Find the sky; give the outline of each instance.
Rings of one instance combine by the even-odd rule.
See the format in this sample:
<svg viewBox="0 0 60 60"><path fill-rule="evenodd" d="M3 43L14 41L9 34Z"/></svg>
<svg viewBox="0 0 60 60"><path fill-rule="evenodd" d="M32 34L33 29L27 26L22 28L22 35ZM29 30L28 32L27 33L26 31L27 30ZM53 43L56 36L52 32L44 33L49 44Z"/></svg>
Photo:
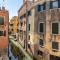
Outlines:
<svg viewBox="0 0 60 60"><path fill-rule="evenodd" d="M3 1L4 0L0 0L0 4L1 8L2 6L6 6L5 7L9 12L9 16L10 20L13 16L17 16L18 15L18 11L21 6L23 2L23 0L5 0L4 4Z"/></svg>

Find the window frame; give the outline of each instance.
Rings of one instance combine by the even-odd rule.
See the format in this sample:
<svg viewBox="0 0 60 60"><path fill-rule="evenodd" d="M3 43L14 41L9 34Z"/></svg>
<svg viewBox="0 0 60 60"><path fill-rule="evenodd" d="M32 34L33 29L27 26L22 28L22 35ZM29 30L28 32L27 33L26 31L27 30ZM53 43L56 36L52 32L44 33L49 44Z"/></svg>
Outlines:
<svg viewBox="0 0 60 60"><path fill-rule="evenodd" d="M40 47L44 47L44 41L45 40L41 39L39 39L39 45ZM40 41L42 40L43 41L43 45L40 44Z"/></svg>
<svg viewBox="0 0 60 60"><path fill-rule="evenodd" d="M0 36L0 37L4 36L4 31L2 30L0 30L3 34L3 35Z"/></svg>
<svg viewBox="0 0 60 60"><path fill-rule="evenodd" d="M28 11L28 16L31 16L31 10Z"/></svg>
<svg viewBox="0 0 60 60"><path fill-rule="evenodd" d="M23 16L20 16L19 19L22 20L23 18Z"/></svg>
<svg viewBox="0 0 60 60"><path fill-rule="evenodd" d="M54 8L58 8L58 0L54 1L53 2L52 4L53 8ZM54 2L55 4L54 3L55 7L53 5ZM57 2L57 6L55 5Z"/></svg>
<svg viewBox="0 0 60 60"><path fill-rule="evenodd" d="M45 25L44 24L46 23L43 22L39 22L38 27L38 32L44 34L45 30ZM40 32L40 23L43 23L43 32Z"/></svg>
<svg viewBox="0 0 60 60"><path fill-rule="evenodd" d="M41 6L41 11L45 10L44 9L43 3Z"/></svg>
<svg viewBox="0 0 60 60"><path fill-rule="evenodd" d="M54 1L50 1L50 5L49 9L55 9L59 7L58 2L59 4L58 0L56 0ZM57 6L54 7L53 4L55 2L57 3Z"/></svg>
<svg viewBox="0 0 60 60"><path fill-rule="evenodd" d="M58 0L58 8L60 8L60 0Z"/></svg>
<svg viewBox="0 0 60 60"><path fill-rule="evenodd" d="M53 51L58 51L59 49L59 42L57 42L58 44L58 49L52 48L52 46L53 48L52 43L57 41L53 41L52 40L51 47Z"/></svg>
<svg viewBox="0 0 60 60"><path fill-rule="evenodd" d="M40 12L41 10L41 5L39 3L37 6L37 11Z"/></svg>
<svg viewBox="0 0 60 60"><path fill-rule="evenodd" d="M29 24L28 29L29 32L30 30L31 24Z"/></svg>
<svg viewBox="0 0 60 60"><path fill-rule="evenodd" d="M43 52L39 50L37 51L37 55L43 57Z"/></svg>
<svg viewBox="0 0 60 60"><path fill-rule="evenodd" d="M6 30L4 30L4 36L6 36Z"/></svg>
<svg viewBox="0 0 60 60"><path fill-rule="evenodd" d="M59 22L52 22L51 25L51 34L54 35L59 35ZM54 33L56 34L52 33L52 24L54 23L58 23L58 34Z"/></svg>
<svg viewBox="0 0 60 60"><path fill-rule="evenodd" d="M41 12L43 11L46 10L46 2L44 2L43 4L39 4L37 5L37 10L38 12ZM38 6L41 6L38 8ZM40 8L40 9L39 9Z"/></svg>
<svg viewBox="0 0 60 60"><path fill-rule="evenodd" d="M5 23L5 16L0 16L0 17L4 19L4 21L2 25L0 24L2 27Z"/></svg>

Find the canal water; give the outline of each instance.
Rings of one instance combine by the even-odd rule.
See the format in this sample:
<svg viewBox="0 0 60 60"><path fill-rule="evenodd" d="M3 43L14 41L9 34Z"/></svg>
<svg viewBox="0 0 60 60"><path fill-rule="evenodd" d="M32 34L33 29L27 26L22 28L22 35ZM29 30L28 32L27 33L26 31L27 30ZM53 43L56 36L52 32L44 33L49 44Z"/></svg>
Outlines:
<svg viewBox="0 0 60 60"><path fill-rule="evenodd" d="M18 58L14 57L11 51L11 47L9 43L9 59L12 60L18 60Z"/></svg>

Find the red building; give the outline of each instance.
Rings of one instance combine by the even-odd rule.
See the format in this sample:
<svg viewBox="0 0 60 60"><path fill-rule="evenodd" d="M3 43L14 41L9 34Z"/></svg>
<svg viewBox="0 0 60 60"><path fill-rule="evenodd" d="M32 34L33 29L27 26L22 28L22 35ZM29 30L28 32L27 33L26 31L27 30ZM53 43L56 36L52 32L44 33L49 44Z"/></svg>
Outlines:
<svg viewBox="0 0 60 60"><path fill-rule="evenodd" d="M0 54L3 55L8 54L8 28L9 16L9 12L4 8L6 7L2 7L2 9L0 9Z"/></svg>

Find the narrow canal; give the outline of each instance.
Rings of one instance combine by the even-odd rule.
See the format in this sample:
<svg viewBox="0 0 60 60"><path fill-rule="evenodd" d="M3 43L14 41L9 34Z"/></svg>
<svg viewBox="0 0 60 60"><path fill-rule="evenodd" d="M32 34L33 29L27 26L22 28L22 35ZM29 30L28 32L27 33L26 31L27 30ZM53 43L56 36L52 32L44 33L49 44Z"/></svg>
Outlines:
<svg viewBox="0 0 60 60"><path fill-rule="evenodd" d="M17 58L13 56L12 52L11 51L11 47L9 43L9 60L18 60L18 56Z"/></svg>

